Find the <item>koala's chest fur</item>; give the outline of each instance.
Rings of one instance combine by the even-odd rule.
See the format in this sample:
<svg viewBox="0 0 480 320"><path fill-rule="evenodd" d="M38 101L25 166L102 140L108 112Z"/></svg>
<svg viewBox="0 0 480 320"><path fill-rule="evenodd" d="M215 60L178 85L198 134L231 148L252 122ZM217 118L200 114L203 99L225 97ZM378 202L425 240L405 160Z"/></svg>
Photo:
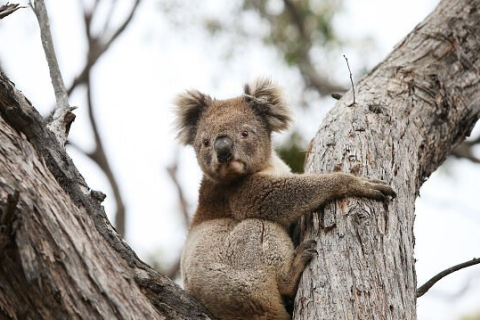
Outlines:
<svg viewBox="0 0 480 320"><path fill-rule="evenodd" d="M213 312L222 319L243 319L247 314L253 320L255 314L261 315L268 311L264 306L273 305L280 309L273 312L275 319L289 318L283 309L278 291L278 283L290 267L294 253L294 247L285 227L274 221L258 218L238 219L239 212L246 210L254 211L259 209L235 198L246 186L240 182L229 186L221 186L204 179L201 188L199 205L192 224L182 258L182 276L186 289L192 293ZM280 163L274 164L260 174L273 175L289 175L291 170L279 159ZM252 193L250 200L256 196Z"/></svg>
<svg viewBox="0 0 480 320"><path fill-rule="evenodd" d="M293 249L292 241L284 227L276 222L259 218L238 219L242 212L248 212L248 216L259 216L257 207L241 200L242 190L246 188L242 182L228 186L224 186L213 183L206 179L202 183L200 194L199 206L193 220L187 243L187 248L184 255L201 261L204 257L208 256L205 261L225 264L235 269L250 269L255 270L274 266L276 267L289 257ZM271 175L287 175L291 172L287 166L283 167L284 163L279 160L279 164L274 164L260 174ZM253 194L247 196L251 199L261 195Z"/></svg>
<svg viewBox="0 0 480 320"><path fill-rule="evenodd" d="M220 319L290 319L288 315L284 310L281 297L278 292L278 285L283 273L287 272L293 258L294 248L291 240L284 228L275 222L259 219L247 219L239 221L232 218L210 219L191 228L182 258L182 276L185 288L194 295L212 312ZM264 318L266 313L273 314L272 317Z"/></svg>
<svg viewBox="0 0 480 320"><path fill-rule="evenodd" d="M185 286L195 286L194 274L198 273L199 278L204 276L203 271L216 267L227 269L232 272L241 271L261 272L263 270L267 271L271 268L278 268L293 251L292 241L283 227L276 223L259 219L248 219L239 221L229 218L224 218L204 222L192 228L189 235L182 262L185 270Z"/></svg>

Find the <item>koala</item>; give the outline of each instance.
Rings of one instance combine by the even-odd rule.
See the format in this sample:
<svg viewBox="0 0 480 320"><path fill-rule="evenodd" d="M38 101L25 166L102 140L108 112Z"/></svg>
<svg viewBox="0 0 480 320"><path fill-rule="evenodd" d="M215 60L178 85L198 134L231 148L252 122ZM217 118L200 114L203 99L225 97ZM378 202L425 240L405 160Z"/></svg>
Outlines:
<svg viewBox="0 0 480 320"><path fill-rule="evenodd" d="M287 229L303 215L334 199L352 196L383 200L388 196L395 197L395 193L384 181L362 178L346 173L337 172L329 174L293 174L287 164L282 161L272 148L271 133L287 129L292 120L290 112L282 96L281 89L269 79L263 78L245 86L243 95L228 100L218 100L195 90L180 94L175 101L176 107L178 138L182 144L193 146L203 176L200 187L198 207L193 217L181 261L181 272L185 289L198 299L214 315L223 320L258 319L290 319L283 300L294 297L300 276L306 265L316 253L316 242L309 239L295 248Z"/></svg>

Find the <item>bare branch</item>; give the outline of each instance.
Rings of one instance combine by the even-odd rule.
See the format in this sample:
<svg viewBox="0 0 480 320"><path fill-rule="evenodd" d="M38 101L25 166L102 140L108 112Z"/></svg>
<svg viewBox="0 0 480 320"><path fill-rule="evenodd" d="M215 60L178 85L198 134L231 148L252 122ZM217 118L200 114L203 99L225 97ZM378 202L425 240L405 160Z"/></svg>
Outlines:
<svg viewBox="0 0 480 320"><path fill-rule="evenodd" d="M98 192L88 192L89 188L63 147L59 146L52 133L46 129L45 121L8 79L0 71L0 114L2 142L8 141L5 150L14 150L15 152L0 153L0 170L2 195L13 194L6 208L22 218L15 226L15 236L8 234L8 251L3 251L0 266L0 282L2 286L0 318L76 318L84 314L92 318L112 319L128 317L142 319L214 319L203 307L171 280L153 270L138 258L136 254L112 227L105 214ZM15 190L19 191L20 199L15 209ZM25 148L18 152L14 147L20 145ZM25 266L24 257L29 261ZM26 158L24 152L31 156Z"/></svg>
<svg viewBox="0 0 480 320"><path fill-rule="evenodd" d="M112 2L111 3L108 12L105 17L104 24L103 23L102 33L105 34L108 32L108 29L110 25L111 20L113 16L115 9L114 1Z"/></svg>
<svg viewBox="0 0 480 320"><path fill-rule="evenodd" d="M90 45L87 62L80 74L78 75L70 86L68 90L69 95L79 85L85 83L87 75L92 67L93 67L98 60L118 38L125 30L131 21L141 1L142 0L136 0L129 14L122 24L113 33L111 37L106 40L100 40L95 37L91 34L90 26L86 26L88 40ZM86 18L86 22L91 23L91 17L95 13L89 13L90 15L88 21Z"/></svg>
<svg viewBox="0 0 480 320"><path fill-rule="evenodd" d="M92 153L86 153L86 155L92 159L104 172L112 188L112 189L117 207L115 218L115 226L118 233L125 237L126 229L125 224L126 224L125 220L126 212L125 206L123 202L119 186L108 161L95 117L92 98L92 91L90 79L91 78L87 77L87 101L90 121L93 131L96 148Z"/></svg>
<svg viewBox="0 0 480 320"><path fill-rule="evenodd" d="M49 68L51 78L55 93L57 108L66 108L69 106L68 97L58 63L56 56L50 29L50 24L48 15L45 4L43 0L35 0L34 4L30 3L31 6L37 18L40 29L42 43Z"/></svg>
<svg viewBox="0 0 480 320"><path fill-rule="evenodd" d="M416 297L418 298L422 296L437 282L446 276L452 273L461 269L475 265L480 263L480 258L473 258L472 260L459 264L444 270L433 277L420 287L417 290Z"/></svg>
<svg viewBox="0 0 480 320"><path fill-rule="evenodd" d="M88 10L84 7L85 34L88 40L89 48L87 62L80 74L75 79L69 88L67 93L71 94L78 85L87 84L87 99L88 103L89 117L93 132L96 145L96 149L91 153L84 153L91 159L103 170L112 188L117 207L115 218L115 225L119 233L124 236L126 232L126 209L121 194L119 186L112 171L104 149L102 140L99 133L98 127L93 110L94 110L91 96L90 73L92 68L101 56L108 50L111 45L123 32L130 23L136 11L141 0L136 0L129 13L129 14L123 22L117 29L113 31L112 36L105 40L100 39L92 34L91 25L92 20L97 11L100 0L96 0L92 9ZM109 20L112 13L109 13L106 19ZM106 21L105 26L110 24ZM102 32L106 33L106 29Z"/></svg>
<svg viewBox="0 0 480 320"><path fill-rule="evenodd" d="M176 155L174 162L169 166L166 169L175 186L177 190L178 198L180 204L181 212L183 216L184 224L185 229L188 229L190 218L188 210L189 205L187 200L184 194L183 189L178 178L177 171L178 173L179 154L178 149ZM178 257L176 261L172 266L172 267L165 271L165 273L169 278L174 279L178 274L180 270L180 257Z"/></svg>
<svg viewBox="0 0 480 320"><path fill-rule="evenodd" d="M5 5L0 6L0 19L2 19L11 14L19 9L23 8L27 8L25 6L21 6L18 4L11 4L7 2Z"/></svg>
<svg viewBox="0 0 480 320"><path fill-rule="evenodd" d="M473 145L474 145L478 142L472 141L465 141L458 146L452 151L451 155L452 155L459 158L464 158L469 160L475 163L479 163L480 165L480 159L474 155L471 149Z"/></svg>
<svg viewBox="0 0 480 320"><path fill-rule="evenodd" d="M71 124L75 118L75 116L72 112L76 107L69 107L68 94L66 90L56 56L51 33L49 19L46 7L43 0L35 0L34 5L31 1L30 5L36 16L39 24L42 43L49 69L52 83L54 90L56 102L56 108L51 119L48 124L48 128L54 133L59 143L63 146L66 144L69 130Z"/></svg>
<svg viewBox="0 0 480 320"><path fill-rule="evenodd" d="M170 165L166 168L166 169L176 188L180 205L181 211L183 215L185 224L185 227L188 228L190 218L188 212L188 202L185 197L182 186L181 185L178 179L177 170L178 172L178 151L177 153L176 160Z"/></svg>

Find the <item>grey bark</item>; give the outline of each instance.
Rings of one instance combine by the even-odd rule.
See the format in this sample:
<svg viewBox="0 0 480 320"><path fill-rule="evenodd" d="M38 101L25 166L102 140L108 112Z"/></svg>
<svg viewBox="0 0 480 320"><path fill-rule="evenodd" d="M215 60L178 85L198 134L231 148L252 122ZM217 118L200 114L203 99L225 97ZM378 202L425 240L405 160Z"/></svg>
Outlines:
<svg viewBox="0 0 480 320"><path fill-rule="evenodd" d="M101 205L104 194L89 189L62 146L57 141L45 122L27 100L0 71L0 319L133 319L210 319L209 315L202 306L169 279L153 270L142 262L111 226Z"/></svg>
<svg viewBox="0 0 480 320"><path fill-rule="evenodd" d="M347 199L334 202L301 220L297 227L300 239L315 237L318 241L318 255L304 271L296 298L294 319L416 319L416 285L413 226L415 217L414 204L421 185L455 147L470 133L480 114L480 25L479 0L443 0L437 8L404 39L386 59L356 85L356 103L351 106L352 92L347 93L327 116L311 144L306 165L306 171L323 173L337 170L350 171L362 176L385 180L394 187L398 195L393 201L382 203L361 199Z"/></svg>

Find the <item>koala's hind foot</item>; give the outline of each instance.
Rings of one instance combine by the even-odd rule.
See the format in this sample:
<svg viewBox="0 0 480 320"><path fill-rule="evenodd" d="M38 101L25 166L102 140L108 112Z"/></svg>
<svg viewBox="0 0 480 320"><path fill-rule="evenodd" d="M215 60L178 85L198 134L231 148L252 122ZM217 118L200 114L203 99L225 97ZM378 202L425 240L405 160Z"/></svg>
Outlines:
<svg viewBox="0 0 480 320"><path fill-rule="evenodd" d="M306 265L312 258L318 254L316 250L317 243L314 239L309 239L300 244L295 250L293 259L290 268L285 273L281 275L281 279L279 279L279 289L282 296L290 297L294 296L296 291L298 282L301 275Z"/></svg>

